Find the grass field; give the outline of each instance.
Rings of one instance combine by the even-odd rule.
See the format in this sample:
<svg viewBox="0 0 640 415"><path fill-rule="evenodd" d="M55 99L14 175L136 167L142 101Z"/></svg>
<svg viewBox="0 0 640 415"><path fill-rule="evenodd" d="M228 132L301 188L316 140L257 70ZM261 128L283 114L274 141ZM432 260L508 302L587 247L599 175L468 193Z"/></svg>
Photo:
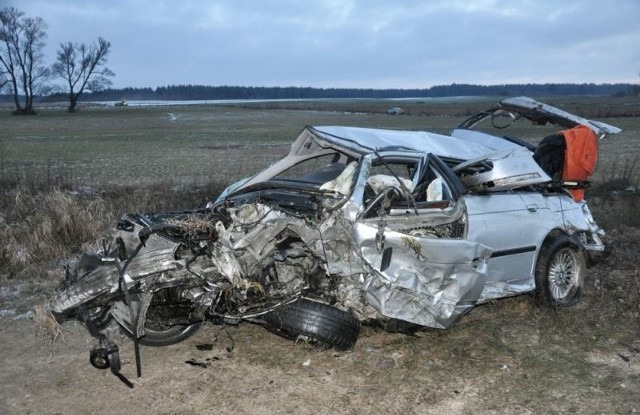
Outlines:
<svg viewBox="0 0 640 415"><path fill-rule="evenodd" d="M6 126L0 134L0 160L4 171L34 174L65 174L83 182L104 182L121 184L129 180L151 181L180 178L185 179L210 177L219 180L234 180L269 164L286 152L291 142L305 125L349 125L400 128L426 128L425 119L414 117L391 117L379 114L354 114L345 112L279 109L271 110L210 105L198 106L107 108L86 108L73 117L61 110L43 110L37 117L2 117L1 122ZM443 122L439 128L443 131L446 127Z"/></svg>
<svg viewBox="0 0 640 415"><path fill-rule="evenodd" d="M588 270L581 303L567 310L538 307L528 294L479 306L447 330L425 330L415 337L380 332L366 326L353 352L317 352L293 344L249 324L229 329L228 337L212 324L184 343L167 348L143 348L144 376L128 391L112 375L92 369L87 363L88 335L79 326L63 326L67 343L56 345L53 361L47 358L49 344L32 346L33 326L19 316L50 295L61 274L61 265L112 226L123 211L152 211L188 208L216 195L222 186L265 166L282 156L304 125L344 125L447 132L467 116L492 105L496 99L432 101L329 101L159 107L84 107L78 114L67 114L63 108L42 108L37 116L17 117L0 107L0 312L3 371L0 375L0 413L101 413L110 407L128 413L330 413L565 414L640 413L640 269L637 262L640 243L640 219L637 214L640 153L640 100L566 97L543 100L573 112L621 127L625 131L600 142L600 162L587 197L597 220L612 238L614 251L609 261ZM517 135L535 142L545 135L526 125ZM406 115L392 116L383 113L391 105L406 108ZM184 364L191 357L212 364L208 369ZM120 338L123 355L132 356L131 343ZM204 343L215 343L208 352L195 348ZM130 360L122 368L130 377L133 370ZM235 344L232 353L225 342Z"/></svg>
<svg viewBox="0 0 640 415"><path fill-rule="evenodd" d="M8 111L0 111L0 175L19 177L36 176L50 180L62 176L80 185L107 183L116 184L130 184L162 181L191 182L218 181L231 182L271 163L286 152L291 142L305 125L345 125L367 127L432 131L445 134L467 116L495 104L493 97L465 101L437 102L419 101L376 101L362 100L283 102L240 104L232 106L210 105L200 106L132 107L86 107L76 114L68 114L61 108L43 108L36 117L12 117ZM640 135L640 117L606 117L605 122L620 126L625 132L602 142L601 165L596 179L604 179L621 172L622 166L632 164L640 153L636 140ZM574 100L564 99L567 109L571 111L582 109L590 113L624 114L632 106L627 100L599 99L600 111L594 109L596 105L587 98L582 104ZM408 114L397 116L385 115L385 108L401 104ZM534 142L542 137L541 132L524 128L519 135Z"/></svg>
<svg viewBox="0 0 640 415"><path fill-rule="evenodd" d="M54 205L66 205L71 212L79 201L64 194L50 194L51 190L58 188L86 195L100 192L104 224L90 228L99 228L126 210L168 210L194 207L216 196L223 187L270 164L285 154L291 143L305 125L338 125L431 131L445 134L470 115L493 106L498 98L423 100L327 100L239 103L232 105L195 105L140 107L85 106L76 114L67 113L64 106L42 107L37 116L11 116L8 108L0 113L0 180L4 190L13 189L19 196L4 194L0 219L7 223L29 223L32 212L40 213L44 224L48 220L44 212L36 209L37 204L52 205L49 199L59 200ZM616 115L599 120L621 127L623 132L600 142L600 163L593 178L594 186L587 195L599 221L607 226L623 223L638 225L640 220L635 213L635 189L639 183L640 161L640 115L628 116L638 111L640 103L626 98L586 98L564 97L548 101L575 114L581 109L591 116L599 114ZM535 143L555 129L522 124L511 134ZM387 108L400 105L406 110L406 114L394 116L385 114ZM16 230L16 225L3 228L19 239L25 232ZM68 213L51 211L49 217L65 218ZM78 205L76 220L84 221L82 206ZM77 240L70 245L77 249L82 241ZM5 254L15 262L15 252ZM81 238L87 236L85 232L76 232ZM88 227L77 223L78 230ZM39 258L52 257L43 253Z"/></svg>

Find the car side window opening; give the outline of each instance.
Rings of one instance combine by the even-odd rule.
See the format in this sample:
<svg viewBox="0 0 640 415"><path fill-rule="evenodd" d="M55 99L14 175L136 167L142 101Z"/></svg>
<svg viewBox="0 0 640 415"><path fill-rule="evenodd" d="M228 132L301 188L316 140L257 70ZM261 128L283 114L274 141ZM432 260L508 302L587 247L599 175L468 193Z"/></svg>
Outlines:
<svg viewBox="0 0 640 415"><path fill-rule="evenodd" d="M371 166L364 196L364 207L363 218L379 228L379 232L393 231L405 234L410 238L449 238L462 238L465 233L466 225L463 206L455 202L456 198L449 178L443 170L448 168L439 160L433 160L430 155L419 159L401 161L395 160L375 161ZM406 189L398 185L398 180L402 181Z"/></svg>
<svg viewBox="0 0 640 415"><path fill-rule="evenodd" d="M399 208L415 211L417 209L443 209L449 206L453 198L451 190L447 182L440 172L429 165L419 170L423 172L419 178L418 161L403 161L379 160L372 165L367 182L367 192L365 190L364 205L377 204L368 208L368 217L382 214L381 208L387 211Z"/></svg>
<svg viewBox="0 0 640 415"><path fill-rule="evenodd" d="M408 191L413 191L413 186L412 182L415 171L415 162L404 162L382 161L380 160L371 166L367 183L373 190L376 194L382 192L386 187L395 186L401 188L404 186Z"/></svg>
<svg viewBox="0 0 640 415"><path fill-rule="evenodd" d="M434 202L451 201L454 199L450 188L447 182L441 173L434 169L433 166L428 166L425 173L416 187L413 193L414 197L417 202L429 203Z"/></svg>

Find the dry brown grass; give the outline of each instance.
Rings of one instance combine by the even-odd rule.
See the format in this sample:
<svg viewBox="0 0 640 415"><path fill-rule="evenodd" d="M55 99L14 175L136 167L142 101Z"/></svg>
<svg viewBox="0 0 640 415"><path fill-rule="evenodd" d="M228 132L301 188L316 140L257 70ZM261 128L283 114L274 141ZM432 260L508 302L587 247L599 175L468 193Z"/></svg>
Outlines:
<svg viewBox="0 0 640 415"><path fill-rule="evenodd" d="M187 240L197 240L201 237L207 235L217 235L216 223L208 218L204 218L193 215L189 215L186 219L183 220L171 219L166 222L176 226L183 232Z"/></svg>
<svg viewBox="0 0 640 415"><path fill-rule="evenodd" d="M58 340L64 340L64 336L59 322L55 318L50 311L46 309L44 305L36 305L34 308L34 315L33 319L36 327L36 336L43 339L49 339L51 343L55 343Z"/></svg>
<svg viewBox="0 0 640 415"><path fill-rule="evenodd" d="M176 189L171 182L162 182L139 187L108 187L99 192L83 193L67 190L63 187L57 187L42 191L41 186L23 185L1 191L0 212L0 240L4 241L0 248L0 278L35 278L48 275L51 269L57 267L56 262L60 260L80 253L83 244L98 239L101 234L112 228L117 218L125 212L154 212L187 209L202 204L219 191L221 184L212 184L206 187Z"/></svg>
<svg viewBox="0 0 640 415"><path fill-rule="evenodd" d="M114 216L100 199L83 200L75 197L66 192L56 189L49 192L31 192L27 189L15 190L4 191L4 207L0 222L0 237L4 242L0 252L0 264L3 274L18 275L35 271L34 266L39 266L46 262L68 254L71 251L79 249L82 243L96 237L106 224L113 221Z"/></svg>

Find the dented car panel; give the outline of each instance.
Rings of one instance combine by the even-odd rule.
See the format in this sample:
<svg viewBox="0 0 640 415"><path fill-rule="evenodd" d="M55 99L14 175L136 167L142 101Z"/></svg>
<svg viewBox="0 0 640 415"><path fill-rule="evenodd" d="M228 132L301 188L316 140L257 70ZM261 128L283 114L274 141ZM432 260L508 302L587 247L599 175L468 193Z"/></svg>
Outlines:
<svg viewBox="0 0 640 415"><path fill-rule="evenodd" d="M483 115L455 130L452 137L429 133L330 126L307 127L293 145L290 155L284 160L265 170L266 175L256 177L238 188L240 192L247 183L258 182L311 154L308 150L314 147L339 149L350 156L361 155L348 202L342 207L343 216L353 229L352 246L357 247L365 269L363 295L382 317L404 320L431 327L445 327L476 303L535 290L534 272L536 260L546 236L558 228L568 235L585 234L582 240L590 240L589 249L596 251L602 249L600 228L584 219L584 211L566 196L532 190L531 186L544 185L552 180L534 159L532 151L520 143L469 129L489 115ZM498 106L500 112L523 111L510 116L513 120L524 116L537 123L555 122L564 128L586 123L602 134L619 132L616 127L590 121L526 98L503 100ZM454 268L467 267L460 275L443 265L437 265L421 255L423 251L439 252L437 248L453 242L463 245L469 243L484 247L483 254L470 257L460 256ZM429 158L437 159L440 167L447 164L438 159L457 160L445 174L440 170L429 179L439 178L448 189L448 196L438 201L416 200L421 197L415 191L421 184ZM379 176L372 171L374 163L387 159L397 163L399 152L415 160L412 173L405 177ZM434 286L453 287L444 282L449 274L458 285L446 295L447 301L439 302L432 295ZM378 198L367 203L365 191L368 185L375 188ZM402 193L414 193L399 204L392 199L402 199ZM447 227L455 227L455 232L441 231ZM460 181L465 194L459 197ZM457 301L453 300L451 292L457 292ZM417 317L415 310L422 310L422 317ZM571 218L566 226L563 215ZM498 236L495 230L507 228ZM411 294L415 304L409 306ZM333 182L324 189L336 187ZM381 194L391 188L391 194ZM455 251L464 252L460 245ZM415 262L424 264L422 270Z"/></svg>
<svg viewBox="0 0 640 415"><path fill-rule="evenodd" d="M549 182L550 178L534 160L532 152L522 147L517 147L512 149L499 151L484 156L480 158L467 161L459 164L453 168L454 173L474 169L472 173L461 174L461 179L467 189L478 191L498 191L515 188L520 188L531 185Z"/></svg>
<svg viewBox="0 0 640 415"><path fill-rule="evenodd" d="M487 247L479 243L458 239L436 239L429 236L415 235L389 230L385 230L382 238L376 224L361 223L356 226L356 242L360 249L360 253L368 269L362 288L366 301L383 316L406 321L424 326L439 328L446 328L470 309L479 299L486 281L486 260L492 251Z"/></svg>
<svg viewBox="0 0 640 415"><path fill-rule="evenodd" d="M409 150L432 153L439 156L465 160L488 153L487 148L480 144L471 144L448 136L422 131L407 131L335 126L316 126L308 128L316 135L335 145L345 148L349 148L362 154L366 154L376 150L395 148Z"/></svg>

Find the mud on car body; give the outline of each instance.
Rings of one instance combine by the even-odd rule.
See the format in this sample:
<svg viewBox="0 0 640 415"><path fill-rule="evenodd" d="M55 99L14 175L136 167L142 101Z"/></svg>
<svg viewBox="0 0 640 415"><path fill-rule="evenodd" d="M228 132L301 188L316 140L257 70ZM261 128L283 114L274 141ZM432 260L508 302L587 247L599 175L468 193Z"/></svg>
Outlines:
<svg viewBox="0 0 640 415"><path fill-rule="evenodd" d="M195 332L206 319L218 324L258 323L283 336L347 350L356 343L361 323L375 323L393 332L408 327L446 328L479 303L532 291L540 301L553 306L571 306L579 300L586 267L606 252L602 231L592 217L580 191L595 166L593 147L580 145L620 131L615 127L591 121L524 97L503 100L496 107L470 118L448 135L421 132L331 126L305 127L294 142L288 155L262 171L231 186L205 208L181 213L124 215L113 238L100 252L83 255L49 304L57 317L80 317L101 344L92 355L99 366L108 367L118 354L102 329L112 317L137 343L158 346L180 342ZM506 128L518 120L557 125L561 137L572 135L579 137L562 145L534 147L520 139L488 134L477 129L484 122ZM567 177L566 165L577 159L584 168L578 177Z"/></svg>

